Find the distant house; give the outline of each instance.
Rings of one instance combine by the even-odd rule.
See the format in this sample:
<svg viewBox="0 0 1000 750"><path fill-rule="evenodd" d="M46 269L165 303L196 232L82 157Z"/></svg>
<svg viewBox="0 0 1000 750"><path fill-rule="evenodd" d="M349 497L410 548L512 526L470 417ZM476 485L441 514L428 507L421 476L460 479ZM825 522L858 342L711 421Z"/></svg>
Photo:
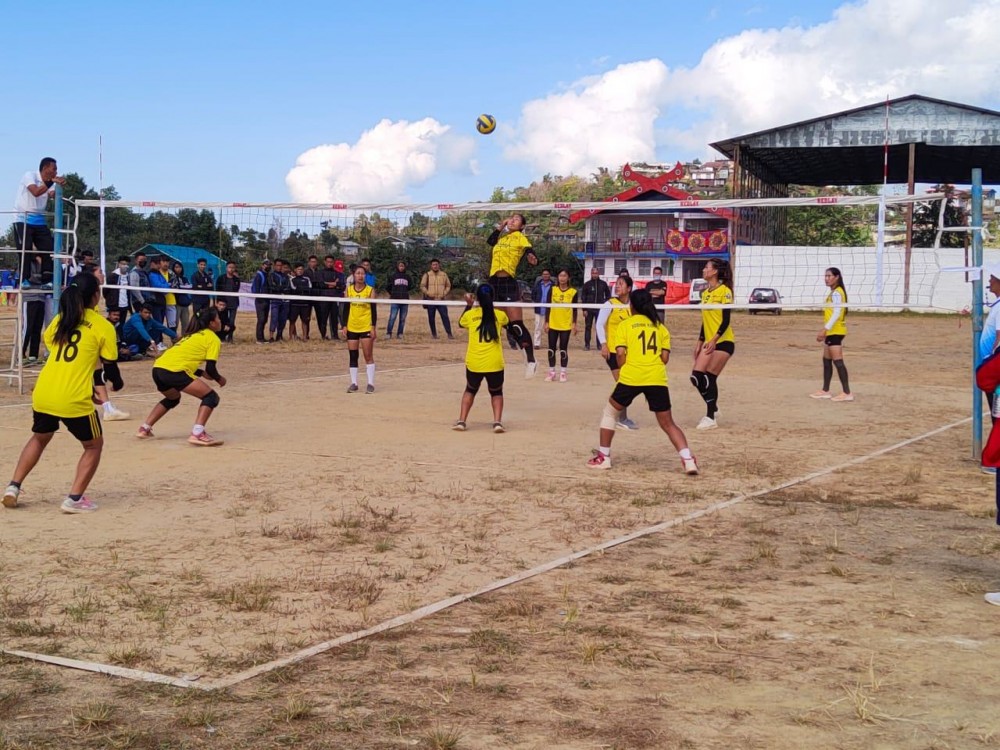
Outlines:
<svg viewBox="0 0 1000 750"><path fill-rule="evenodd" d="M348 257L358 257L362 252L367 250L367 247L361 245L357 242L352 240L340 240L339 246L342 253Z"/></svg>
<svg viewBox="0 0 1000 750"><path fill-rule="evenodd" d="M224 274L227 261L220 257L202 248L154 243L150 243L143 246L131 254L133 258L138 252L142 252L149 256L157 255L164 256L172 262L178 260L184 267L185 273L189 275L195 271L198 259L206 259L208 268L216 278Z"/></svg>
<svg viewBox="0 0 1000 750"><path fill-rule="evenodd" d="M464 257L465 251L469 248L465 238L454 236L446 236L439 239L435 245L435 250L445 257L454 258L459 258Z"/></svg>

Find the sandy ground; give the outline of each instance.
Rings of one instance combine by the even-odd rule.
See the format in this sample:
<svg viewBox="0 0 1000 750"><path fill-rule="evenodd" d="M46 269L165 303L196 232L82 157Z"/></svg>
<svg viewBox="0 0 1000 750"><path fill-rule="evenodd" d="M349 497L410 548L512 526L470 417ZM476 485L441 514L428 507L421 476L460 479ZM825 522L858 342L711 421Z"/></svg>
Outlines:
<svg viewBox="0 0 1000 750"><path fill-rule="evenodd" d="M506 434L493 435L485 397L474 408L469 433L451 432L463 381L463 341L430 341L419 315L410 316L408 340L377 343L377 394L347 395L344 344L234 345L219 365L230 381L209 427L227 445L203 450L184 443L195 405L187 400L158 426L155 442L132 439L138 420L108 424L105 458L90 493L102 510L84 518L58 514L78 448L68 436L59 436L25 486L22 507L0 514L0 629L5 647L214 680L613 537L862 456L968 416L969 327L961 318L852 315L848 362L858 402L841 405L809 400L820 371L815 315L738 317L738 353L720 380L721 430L696 432L701 401L686 380L697 321L679 312L669 321L676 345L670 370L675 413L704 469L700 478L681 475L676 455L643 408L633 410L642 430L616 434L613 471L596 473L585 467L612 380L595 353L573 349L569 384L523 381L520 354L508 351ZM309 747L974 747L1000 744L991 704L999 692L988 670L1000 612L982 602L981 593L1000 585L1000 538L991 526L992 485L970 459L969 427L964 425L860 465L738 505L407 626L214 694L149 686L7 658L0 665L0 737L11 747L271 747L292 744ZM0 454L11 465L30 428L30 411L10 392L0 399ZM118 400L138 418L155 402L146 362L125 365L127 389Z"/></svg>

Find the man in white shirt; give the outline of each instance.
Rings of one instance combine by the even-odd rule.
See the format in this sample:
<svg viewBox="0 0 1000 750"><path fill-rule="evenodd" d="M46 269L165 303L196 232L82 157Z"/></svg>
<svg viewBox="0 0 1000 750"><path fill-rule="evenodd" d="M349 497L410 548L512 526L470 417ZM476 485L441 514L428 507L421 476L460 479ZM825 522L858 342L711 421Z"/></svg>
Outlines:
<svg viewBox="0 0 1000 750"><path fill-rule="evenodd" d="M56 159L46 157L41 160L38 172L26 172L18 186L15 201L15 209L17 216L14 226L19 248L25 249L24 266L21 270L21 277L25 286L32 286L28 279L27 268L34 251L40 254L42 259L42 270L41 281L43 285L52 283L54 241L52 233L46 222L45 211L49 198L54 195L54 184L65 184L64 178L58 176Z"/></svg>

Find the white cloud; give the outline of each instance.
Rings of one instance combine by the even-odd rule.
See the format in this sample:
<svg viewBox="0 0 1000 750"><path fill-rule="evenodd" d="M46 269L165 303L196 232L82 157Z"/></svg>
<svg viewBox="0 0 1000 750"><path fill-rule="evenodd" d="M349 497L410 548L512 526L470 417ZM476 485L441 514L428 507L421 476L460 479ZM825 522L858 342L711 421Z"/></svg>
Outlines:
<svg viewBox="0 0 1000 750"><path fill-rule="evenodd" d="M354 144L343 143L317 146L304 152L297 158L295 167L286 175L286 184L294 201L320 203L393 201L405 198L407 189L424 184L440 170L477 173L478 166L474 158L475 144L471 137L453 135L448 127L430 117L415 122L382 120L369 130L365 131Z"/></svg>
<svg viewBox="0 0 1000 750"><path fill-rule="evenodd" d="M944 4L905 0L869 0L841 5L828 21L817 25L747 30L712 44L695 67L670 69L659 59L629 63L571 85L566 91L524 104L517 135L505 156L529 163L536 172L587 174L597 166L619 166L628 160L667 160L709 153L708 142L912 93L990 107L1000 102L1000 66L991 55L1000 45L1000 0L950 0Z"/></svg>

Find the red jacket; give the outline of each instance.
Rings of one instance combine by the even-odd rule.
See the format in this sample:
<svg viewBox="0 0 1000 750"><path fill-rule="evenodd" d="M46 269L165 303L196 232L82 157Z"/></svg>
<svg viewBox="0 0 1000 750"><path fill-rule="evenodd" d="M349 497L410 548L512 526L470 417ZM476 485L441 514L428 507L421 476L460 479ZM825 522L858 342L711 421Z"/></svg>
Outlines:
<svg viewBox="0 0 1000 750"><path fill-rule="evenodd" d="M993 394L1000 384L1000 354L996 352L982 362L976 371L976 383L981 390L989 394ZM982 465L990 467L1000 467L1000 430L997 418L992 418L992 424L991 431L982 452Z"/></svg>

